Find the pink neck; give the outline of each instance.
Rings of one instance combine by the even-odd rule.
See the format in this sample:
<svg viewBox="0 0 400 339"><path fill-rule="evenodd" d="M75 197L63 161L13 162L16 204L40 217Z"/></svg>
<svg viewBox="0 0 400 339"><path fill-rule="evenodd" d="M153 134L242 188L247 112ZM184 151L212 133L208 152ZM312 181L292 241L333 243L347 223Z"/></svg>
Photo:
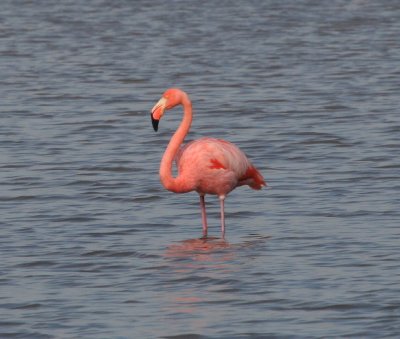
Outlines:
<svg viewBox="0 0 400 339"><path fill-rule="evenodd" d="M162 158L159 172L161 181L164 187L169 190L175 192L186 192L192 190L186 187L185 186L179 175L175 179L172 175L172 165L175 157L178 150L189 130L191 125L192 119L192 106L190 100L185 94L181 102L183 106L184 110L184 115L180 125L172 137L166 149Z"/></svg>

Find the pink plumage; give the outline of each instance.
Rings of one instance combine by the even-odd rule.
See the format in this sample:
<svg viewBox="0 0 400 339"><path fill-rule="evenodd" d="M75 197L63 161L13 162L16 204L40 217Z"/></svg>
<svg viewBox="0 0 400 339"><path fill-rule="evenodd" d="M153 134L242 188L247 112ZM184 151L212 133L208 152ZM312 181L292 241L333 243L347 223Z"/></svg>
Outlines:
<svg viewBox="0 0 400 339"><path fill-rule="evenodd" d="M200 196L200 202L202 214L203 230L203 237L207 237L208 230L204 198L205 194L219 195L221 210L221 229L222 237L225 237L224 202L226 195L238 186L247 185L254 189L260 189L266 185L263 177L236 145L224 140L205 137L191 142L181 147L182 143L190 128L192 120L192 105L186 93L178 89L168 89L153 108L151 115L154 129L158 130L158 123L165 111L174 107L179 104L183 105L184 111L183 120L170 141L163 156L160 167L160 179L165 188L176 193L184 193L195 190ZM175 160L178 168L178 175L173 178L172 171L173 160Z"/></svg>

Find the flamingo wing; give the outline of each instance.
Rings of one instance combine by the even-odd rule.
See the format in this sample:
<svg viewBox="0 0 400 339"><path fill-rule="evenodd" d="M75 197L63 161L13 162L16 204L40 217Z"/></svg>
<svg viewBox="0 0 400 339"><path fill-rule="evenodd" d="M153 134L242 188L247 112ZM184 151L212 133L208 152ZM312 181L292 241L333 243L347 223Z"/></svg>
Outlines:
<svg viewBox="0 0 400 339"><path fill-rule="evenodd" d="M250 162L242 151L238 147L231 143L224 140L212 138L202 138L191 142L182 147L177 154L176 159L179 174L186 177L186 180L191 181L193 186L198 192L224 195L236 187L243 185L248 185L255 189L260 189L265 183L263 177Z"/></svg>

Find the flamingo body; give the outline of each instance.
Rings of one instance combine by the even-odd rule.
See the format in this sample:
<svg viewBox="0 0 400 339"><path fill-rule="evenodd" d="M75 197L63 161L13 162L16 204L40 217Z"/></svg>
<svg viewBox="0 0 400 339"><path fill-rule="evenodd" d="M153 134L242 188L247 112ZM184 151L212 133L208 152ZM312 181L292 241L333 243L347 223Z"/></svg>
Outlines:
<svg viewBox="0 0 400 339"><path fill-rule="evenodd" d="M204 195L209 194L218 195L221 206L221 224L222 238L225 234L224 209L224 200L227 194L238 186L247 185L254 189L260 189L266 184L262 175L251 163L243 152L236 145L224 140L206 137L195 140L181 147L181 145L190 128L192 120L192 105L186 93L178 89L168 89L157 104L153 107L151 115L154 129L158 130L158 123L164 114L165 110L171 109L177 105L182 104L184 108L184 117L179 127L171 139L163 156L160 167L160 179L165 188L176 193L184 193L196 190L200 196L203 226L203 236L207 237L207 222ZM172 165L174 159L178 169L177 177L172 177Z"/></svg>
<svg viewBox="0 0 400 339"><path fill-rule="evenodd" d="M178 169L179 176L184 177L189 186L200 194L211 194L221 196L225 196L236 187L246 184L254 185L252 186L259 189L265 183L262 177L259 173L253 166L242 151L232 143L219 139L205 137L200 139L193 141L182 147L176 157L176 162Z"/></svg>

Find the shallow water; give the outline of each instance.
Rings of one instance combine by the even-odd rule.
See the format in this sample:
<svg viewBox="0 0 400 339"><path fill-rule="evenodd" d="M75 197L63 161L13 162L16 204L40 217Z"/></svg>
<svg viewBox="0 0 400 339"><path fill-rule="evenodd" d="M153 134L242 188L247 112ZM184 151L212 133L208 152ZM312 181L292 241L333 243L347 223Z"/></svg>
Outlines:
<svg viewBox="0 0 400 339"><path fill-rule="evenodd" d="M400 272L399 235L400 124L399 105L400 72L400 4L396 1L266 1L198 3L194 1L117 1L3 1L0 13L0 143L1 218L0 239L0 338L146 338L397 337L400 332ZM205 135L228 139L242 148L265 176L272 189L255 192L242 186L230 194L226 202L227 222L227 242L219 239L218 200L214 197L207 197L211 239L201 241L201 222L197 194L176 195L164 190L158 180L158 165L164 149L181 116L179 108L168 113L155 134L148 113L165 89L172 86L186 89L193 102L195 116L189 140Z"/></svg>

